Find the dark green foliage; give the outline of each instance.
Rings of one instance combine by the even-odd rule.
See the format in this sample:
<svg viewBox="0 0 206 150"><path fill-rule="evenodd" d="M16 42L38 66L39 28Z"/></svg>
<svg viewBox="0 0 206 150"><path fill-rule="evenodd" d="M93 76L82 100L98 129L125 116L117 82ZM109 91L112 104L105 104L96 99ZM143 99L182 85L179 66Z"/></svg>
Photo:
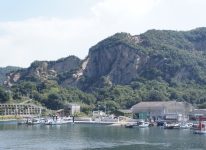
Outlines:
<svg viewBox="0 0 206 150"><path fill-rule="evenodd" d="M204 104L201 104L197 106L199 110L200 109L206 109L206 103L202 103Z"/></svg>
<svg viewBox="0 0 206 150"><path fill-rule="evenodd" d="M16 99L17 97L17 99L21 97L19 96L27 96L31 97L32 96L32 92L37 90L36 85L36 83L28 81L21 81L23 82L19 82L19 84L15 85L12 87L12 91L15 93L13 95L15 96L12 98Z"/></svg>
<svg viewBox="0 0 206 150"><path fill-rule="evenodd" d="M81 112L85 113L86 114L91 114L93 109L94 109L94 105L91 105L81 104Z"/></svg>
<svg viewBox="0 0 206 150"><path fill-rule="evenodd" d="M74 73L75 73L75 70L70 70L72 71L66 71L59 74L58 73L57 80L59 84L63 83L66 79L72 78Z"/></svg>
<svg viewBox="0 0 206 150"><path fill-rule="evenodd" d="M0 103L4 103L8 101L10 99L9 94L9 93L5 91L1 86L0 89Z"/></svg>
<svg viewBox="0 0 206 150"><path fill-rule="evenodd" d="M55 110L63 108L65 104L73 102L81 104L84 104L84 106L91 106L96 102L96 98L91 94L89 94L85 93L78 89L72 88L63 88L59 86L56 81L51 80L50 80L43 82L39 83L28 81L22 81L12 87L12 91L13 100L18 100L22 98L23 97L28 97L35 100L39 102L43 105L50 109L55 109ZM88 107L90 111L94 108L92 107ZM85 112L88 112L88 110L85 109Z"/></svg>
<svg viewBox="0 0 206 150"><path fill-rule="evenodd" d="M60 94L56 93L51 93L49 94L47 99L43 100L43 104L49 108L50 109L56 110L60 109L64 107L64 103L63 102Z"/></svg>
<svg viewBox="0 0 206 150"><path fill-rule="evenodd" d="M96 92L94 94L96 95L98 103L111 105L109 108L111 107L112 111L115 108L129 108L134 104L135 104L140 101L140 97L139 97L138 93L129 86L124 86L116 85L118 86L107 87L96 90Z"/></svg>
<svg viewBox="0 0 206 150"><path fill-rule="evenodd" d="M12 87L12 95L14 100L20 99L26 96L36 100L51 109L58 109L63 107L66 103L75 102L81 104L83 112L88 114L91 110L96 109L105 110L112 112L120 108L128 108L141 101L166 101L171 100L182 101L186 101L199 106L199 108L205 108L206 98L206 28L200 28L185 32L172 31L168 30L150 30L145 33L138 36L132 36L127 33L118 33L100 42L90 49L90 53L99 53L99 56L103 55L106 50L116 50L114 55L120 57L113 60L106 69L102 76L101 72L105 67L91 66L96 67L94 71L98 75L93 78L87 78L87 76L82 76L78 80L77 85L73 86L76 88L64 88L60 85L68 84L68 87L72 86L74 84L69 85L70 81L73 81L73 74L82 69L80 66L82 62L77 58L73 56L56 61L48 62L40 62L38 61L34 62L28 70L24 70L21 80ZM141 61L137 70L134 78L126 84L114 84L110 79L112 73L121 74L125 69L119 70L117 66L114 70L113 67L118 64L112 63L117 59L121 60L122 53L121 55L117 55L120 47L122 52L126 49L132 50L131 54L138 55ZM41 78L32 73L37 69L44 70ZM49 78L50 74L49 69L54 69L56 74L53 78ZM130 65L135 62L132 60L128 63L124 58L124 61ZM100 59L93 59L95 65ZM102 63L110 60L105 60L102 57ZM125 76L120 78L128 78L124 73ZM44 73L49 76L45 77L44 78Z"/></svg>
<svg viewBox="0 0 206 150"><path fill-rule="evenodd" d="M174 48L183 49L188 49L186 50L192 49L192 45L185 37L184 32L180 32L167 30L150 30L145 33L140 35L144 40L142 43L142 44L144 47L148 47L154 49L162 49L170 47L170 49Z"/></svg>

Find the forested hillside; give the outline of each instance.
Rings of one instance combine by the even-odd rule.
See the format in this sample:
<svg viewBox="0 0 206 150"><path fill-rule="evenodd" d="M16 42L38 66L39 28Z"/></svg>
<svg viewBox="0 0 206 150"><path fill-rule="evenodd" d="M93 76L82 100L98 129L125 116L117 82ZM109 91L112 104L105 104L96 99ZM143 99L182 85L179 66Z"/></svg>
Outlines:
<svg viewBox="0 0 206 150"><path fill-rule="evenodd" d="M86 113L91 110L100 105L102 109L107 106L109 110L113 111L120 108L129 108L136 103L140 101L165 101L169 100L186 101L198 105L205 105L206 99L206 28L199 28L188 31L150 30L142 34L133 36L128 33L118 33L101 41L90 48L88 56L83 61L73 55L66 58L55 61L42 61L32 63L29 68L11 73L6 83L7 88L11 90L11 94L10 98L14 101L21 99L23 97L29 97L52 109L58 109L68 102L77 102L81 104L84 112Z"/></svg>

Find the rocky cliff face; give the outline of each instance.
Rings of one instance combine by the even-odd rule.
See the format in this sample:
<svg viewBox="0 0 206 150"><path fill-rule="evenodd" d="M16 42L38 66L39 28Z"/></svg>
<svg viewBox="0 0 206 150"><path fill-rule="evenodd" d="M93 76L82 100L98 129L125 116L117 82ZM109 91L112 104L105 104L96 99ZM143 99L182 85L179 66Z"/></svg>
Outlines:
<svg viewBox="0 0 206 150"><path fill-rule="evenodd" d="M104 82L106 82L111 85L114 84L129 84L133 81L139 78L143 78L147 80L163 80L169 83L173 81L178 82L184 82L193 81L201 83L206 83L206 28L200 28L185 32L155 30L150 30L140 35L133 36L127 33L118 33L98 43L94 46L90 48L88 56L85 60L81 60L74 56L69 57L55 61L50 62L46 61L36 61L27 69L12 73L9 77L9 82L11 82L28 79L33 80L57 80L59 84L65 87L72 86L78 87L82 89L100 85Z"/></svg>
<svg viewBox="0 0 206 150"><path fill-rule="evenodd" d="M139 69L146 59L147 58L136 50L124 44L120 44L116 46L107 47L103 47L94 50L89 53L89 60L88 64L84 73L85 77L89 78L90 79L98 79L103 76L107 77L112 83L117 84L125 84L129 83L132 79L136 77Z"/></svg>
<svg viewBox="0 0 206 150"><path fill-rule="evenodd" d="M205 78L206 76L201 74L204 72L206 73L206 67L203 65L197 65L200 64L204 64L206 65L205 60L206 60L205 56L202 56L206 49L206 28L199 28L197 29L185 32L155 30L151 30L143 34L133 36L129 34L125 33L119 33L112 36L100 42L96 45L91 48L89 52L87 65L82 77L86 78L90 85L95 83L102 84L99 82L102 78L106 79L108 83L115 84L130 84L134 80L140 77L145 78L150 80L157 79L162 79L170 83L173 80L179 81L194 80L198 82L206 82Z"/></svg>
<svg viewBox="0 0 206 150"><path fill-rule="evenodd" d="M74 56L68 56L70 57L63 58L56 61L37 61L33 62L29 68L24 69L14 72L9 73L5 82L6 85L10 86L14 83L18 82L20 80L39 81L52 80L57 80L59 74L61 74L65 72L69 72L78 69L81 63L81 60L78 58Z"/></svg>
<svg viewBox="0 0 206 150"><path fill-rule="evenodd" d="M8 66L4 68L0 68L0 85L4 83L4 82L7 78L6 75L11 72L14 72L21 69L20 67Z"/></svg>

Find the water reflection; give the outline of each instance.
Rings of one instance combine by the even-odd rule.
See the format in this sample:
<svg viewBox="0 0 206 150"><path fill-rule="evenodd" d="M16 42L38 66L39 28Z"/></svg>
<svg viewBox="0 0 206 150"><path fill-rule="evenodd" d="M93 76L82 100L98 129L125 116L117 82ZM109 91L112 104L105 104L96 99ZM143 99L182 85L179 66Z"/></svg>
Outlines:
<svg viewBox="0 0 206 150"><path fill-rule="evenodd" d="M178 149L182 150L195 149L206 149L206 143L205 145L206 136L195 135L189 130L166 130L159 128L155 127L149 128L136 128L130 129L122 127L115 127L100 125L92 125L74 124L50 126L43 126L39 125L29 126L23 125L19 126L16 124L0 124L0 149L12 149L19 150L36 149L45 150L49 149L52 150L56 150L97 149L107 149L120 150L127 149L131 150L135 149L154 150L169 150Z"/></svg>

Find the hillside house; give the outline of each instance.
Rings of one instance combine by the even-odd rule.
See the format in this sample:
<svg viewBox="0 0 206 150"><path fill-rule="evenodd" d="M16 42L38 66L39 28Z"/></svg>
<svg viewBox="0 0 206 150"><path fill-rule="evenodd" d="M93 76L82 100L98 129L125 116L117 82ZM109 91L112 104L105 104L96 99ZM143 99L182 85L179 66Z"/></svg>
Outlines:
<svg viewBox="0 0 206 150"><path fill-rule="evenodd" d="M78 113L80 113L80 105L74 103L70 103L66 105L65 104L64 110L65 116L67 116L72 115L72 116Z"/></svg>

